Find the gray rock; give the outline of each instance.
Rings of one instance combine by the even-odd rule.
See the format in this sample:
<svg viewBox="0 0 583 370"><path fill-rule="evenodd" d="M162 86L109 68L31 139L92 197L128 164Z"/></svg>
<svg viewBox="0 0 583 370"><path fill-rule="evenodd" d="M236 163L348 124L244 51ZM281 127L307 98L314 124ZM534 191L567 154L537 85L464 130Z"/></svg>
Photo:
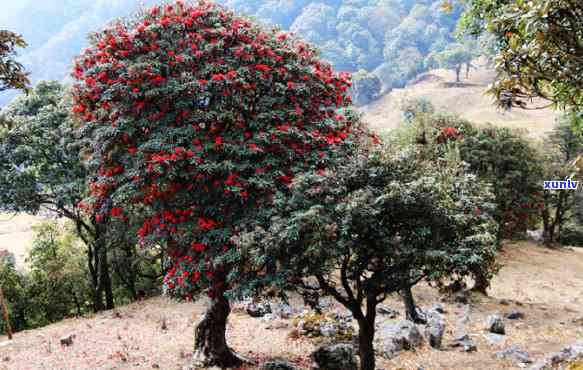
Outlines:
<svg viewBox="0 0 583 370"><path fill-rule="evenodd" d="M399 312L387 306L383 306L385 305L381 306L378 306L377 309L377 313L388 316L388 318L393 319L399 316Z"/></svg>
<svg viewBox="0 0 583 370"><path fill-rule="evenodd" d="M444 305L440 303L438 303L434 306L433 310L441 314L445 314L446 312Z"/></svg>
<svg viewBox="0 0 583 370"><path fill-rule="evenodd" d="M488 342L492 345L501 345L506 339L507 338L503 335L492 333L485 333L484 336Z"/></svg>
<svg viewBox="0 0 583 370"><path fill-rule="evenodd" d="M274 314L283 319L287 319L291 318L293 314L293 310L291 306L289 304L283 303L279 303L281 304L272 305L272 310Z"/></svg>
<svg viewBox="0 0 583 370"><path fill-rule="evenodd" d="M73 343L76 336L75 334L69 334L69 335L61 337L60 340L60 344L63 346L71 346Z"/></svg>
<svg viewBox="0 0 583 370"><path fill-rule="evenodd" d="M281 360L273 360L264 363L260 366L259 370L299 370L296 366L288 362Z"/></svg>
<svg viewBox="0 0 583 370"><path fill-rule="evenodd" d="M511 320L515 320L524 319L525 316L523 312L519 311L510 311L506 316L507 319Z"/></svg>
<svg viewBox="0 0 583 370"><path fill-rule="evenodd" d="M246 306L246 312L252 317L259 318L271 313L272 313L271 306L269 303L265 303L261 302L263 303L251 303Z"/></svg>
<svg viewBox="0 0 583 370"><path fill-rule="evenodd" d="M469 325L471 322L471 307L470 305L466 305L465 307L464 305L464 311L461 318L459 320L460 324L467 325Z"/></svg>
<svg viewBox="0 0 583 370"><path fill-rule="evenodd" d="M486 322L486 330L492 333L503 335L505 334L505 326L503 320L501 316L497 314L496 314L488 316Z"/></svg>
<svg viewBox="0 0 583 370"><path fill-rule="evenodd" d="M579 341L574 344L570 346L565 347L559 352L554 353L530 367L529 370L538 370L549 369L558 364L565 362L572 361L577 359L581 356L583 356L583 341Z"/></svg>
<svg viewBox="0 0 583 370"><path fill-rule="evenodd" d="M423 340L420 332L416 325L410 321L404 320L395 324L393 323L384 323L377 329L376 342L376 347L381 355L386 358L390 359L396 356L401 350L412 350L420 346Z"/></svg>
<svg viewBox="0 0 583 370"><path fill-rule="evenodd" d="M326 322L321 325L319 330L322 337L335 337L338 333L337 325L333 323Z"/></svg>
<svg viewBox="0 0 583 370"><path fill-rule="evenodd" d="M443 336L445 332L446 324L445 326L445 321L439 318L434 317L429 320L426 327L426 336L431 347L438 349L441 348Z"/></svg>
<svg viewBox="0 0 583 370"><path fill-rule="evenodd" d="M464 334L455 338L452 347L461 347L466 352L473 352L477 351L477 346L473 340L472 340L468 334Z"/></svg>
<svg viewBox="0 0 583 370"><path fill-rule="evenodd" d="M507 349L501 350L496 352L496 357L503 359L512 359L517 361L517 362L525 364L532 363L532 361L529 354L518 347L518 346L514 345Z"/></svg>
<svg viewBox="0 0 583 370"><path fill-rule="evenodd" d="M320 347L313 352L311 356L321 370L357 370L357 364L356 353L352 344L342 343L330 345Z"/></svg>

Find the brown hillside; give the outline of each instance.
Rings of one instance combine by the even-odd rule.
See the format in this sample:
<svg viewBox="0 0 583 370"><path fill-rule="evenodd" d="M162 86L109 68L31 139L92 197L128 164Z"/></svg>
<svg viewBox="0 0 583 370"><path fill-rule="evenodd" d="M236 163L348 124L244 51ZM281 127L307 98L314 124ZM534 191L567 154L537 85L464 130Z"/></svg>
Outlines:
<svg viewBox="0 0 583 370"><path fill-rule="evenodd" d="M382 132L398 127L401 121L401 113L399 109L399 101L405 98L419 98L424 97L430 100L438 111L455 113L475 123L491 123L497 125L523 129L527 130L530 137L541 137L554 126L555 114L551 109L537 110L528 110L514 109L510 111L502 111L494 106L492 98L485 94L488 84L494 79L494 72L488 70L482 62L476 62L477 70L472 70L469 79L463 81L459 87L452 83L455 79L453 71L445 70L434 70L420 77L403 89L396 89L370 104L361 108L365 120L375 129Z"/></svg>

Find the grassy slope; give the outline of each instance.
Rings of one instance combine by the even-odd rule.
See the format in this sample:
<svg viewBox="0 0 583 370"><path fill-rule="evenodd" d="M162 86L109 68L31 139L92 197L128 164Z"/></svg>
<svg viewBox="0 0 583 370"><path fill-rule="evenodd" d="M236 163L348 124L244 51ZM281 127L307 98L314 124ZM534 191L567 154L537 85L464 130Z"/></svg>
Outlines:
<svg viewBox="0 0 583 370"><path fill-rule="evenodd" d="M583 249L550 250L529 242L521 242L505 248L502 259L504 266L493 284L490 298L475 298L471 310L471 321L469 325L461 324L459 320L465 310L462 305L445 301L447 327L442 351L432 350L426 344L416 352L405 352L391 361L378 358L378 368L431 369L481 369L498 370L519 368L515 361L496 358L495 351L516 344L537 359L574 342L583 335L583 329L573 321L582 315L583 283L580 274L583 269ZM73 369L180 369L187 362L191 352L194 326L204 310L204 303L176 303L163 298L153 298L88 318L69 319L44 328L18 333L14 342L6 346L0 345L0 370ZM280 357L292 360L303 368L310 368L309 352L318 344L308 339L296 340L289 337L291 320L282 320L278 329L268 329L268 323L252 318L239 310L234 310L228 325L229 343L240 353L260 361L267 358ZM512 310L519 310L527 315L524 320L506 321L507 336L500 346L489 344L484 335L484 319L494 312L506 313ZM478 352L465 353L448 346L455 336L468 331L478 345ZM431 307L440 299L434 289L421 285L414 290L421 307ZM71 347L61 348L58 338L72 333L76 334L75 342ZM390 297L385 304L403 311L403 307L398 297ZM303 307L296 301L293 308L300 311ZM165 319L168 328L163 331L161 323ZM387 320L381 314L377 320ZM6 338L0 337L1 344Z"/></svg>
<svg viewBox="0 0 583 370"><path fill-rule="evenodd" d="M501 111L494 106L492 98L484 94L488 85L494 77L494 73L486 68L481 62L477 62L478 70L472 70L469 79L461 81L467 86L459 87L446 87L445 84L455 80L454 72L446 70L434 70L422 76L421 82L413 83L402 89L396 89L370 104L361 108L365 120L375 129L379 131L385 131L398 127L401 120L401 114L399 110L399 101L405 98L415 98L426 97L432 102L438 111L455 113L471 121L479 124L488 122L497 125L525 129L531 137L541 137L554 126L555 114L551 109L537 110L525 110L515 109L507 112Z"/></svg>

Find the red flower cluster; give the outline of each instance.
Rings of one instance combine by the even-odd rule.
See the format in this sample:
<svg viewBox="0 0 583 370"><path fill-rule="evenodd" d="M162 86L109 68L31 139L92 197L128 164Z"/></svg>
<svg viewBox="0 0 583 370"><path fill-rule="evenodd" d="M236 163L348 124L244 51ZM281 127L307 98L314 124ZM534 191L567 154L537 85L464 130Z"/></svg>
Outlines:
<svg viewBox="0 0 583 370"><path fill-rule="evenodd" d="M175 265L166 278L167 288L183 296L190 296L194 290L206 289L211 296L220 285L216 272L225 269L216 259L224 253L237 253L226 244L236 230L237 221L250 212L260 212L276 189L290 184L297 173L325 168L333 156L332 152L353 133L351 116L340 113L351 104L347 92L351 84L349 75L335 73L330 65L317 59L317 50L285 33L264 29L212 3L203 0L192 6L178 1L163 7L155 7L130 22L120 22L99 33L94 44L77 57L72 75L77 82L73 88L73 113L85 126L83 132L89 139L101 141L91 147L96 179L91 184L91 198L85 202L101 215L120 217L137 209L147 214L137 234L147 244L167 246ZM131 200L129 207L102 209L109 199Z"/></svg>

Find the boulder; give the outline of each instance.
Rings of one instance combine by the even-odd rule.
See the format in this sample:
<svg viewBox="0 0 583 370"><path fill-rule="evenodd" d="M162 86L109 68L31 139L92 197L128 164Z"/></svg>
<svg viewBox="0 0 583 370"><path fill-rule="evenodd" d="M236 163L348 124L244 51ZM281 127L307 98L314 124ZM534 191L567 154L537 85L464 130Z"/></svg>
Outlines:
<svg viewBox="0 0 583 370"><path fill-rule="evenodd" d="M343 343L321 346L312 353L311 357L321 370L357 370L358 365L357 364L356 353L353 346L351 344Z"/></svg>
<svg viewBox="0 0 583 370"><path fill-rule="evenodd" d="M477 347L475 343L468 334L464 334L455 338L453 344L450 346L455 347L460 347L462 348L464 352L473 352L477 351Z"/></svg>
<svg viewBox="0 0 583 370"><path fill-rule="evenodd" d="M273 360L264 363L258 368L261 370L299 370L296 366L288 362L281 360Z"/></svg>
<svg viewBox="0 0 583 370"><path fill-rule="evenodd" d="M514 310L516 311L514 311L509 312L506 316L506 318L510 320L515 320L524 319L525 316L523 312Z"/></svg>
<svg viewBox="0 0 583 370"><path fill-rule="evenodd" d="M375 341L377 349L382 356L389 359L394 358L401 350L412 350L420 346L422 342L422 337L420 332L416 325L412 322L407 320L403 320L395 324L393 323L384 323L378 328Z"/></svg>
<svg viewBox="0 0 583 370"><path fill-rule="evenodd" d="M486 322L486 330L492 333L496 334L505 335L505 326L503 320L501 316L497 314L496 314L488 316Z"/></svg>
<svg viewBox="0 0 583 370"><path fill-rule="evenodd" d="M445 332L446 325L444 320L440 318L432 317L428 322L426 326L426 337L429 343L432 348L440 349L441 348L443 336Z"/></svg>
<svg viewBox="0 0 583 370"><path fill-rule="evenodd" d="M325 337L334 339L337 341L342 341L349 340L353 337L354 331L352 324L352 316L329 312L324 315L316 313L304 312L296 317L293 322L298 334L302 336L313 337Z"/></svg>
<svg viewBox="0 0 583 370"><path fill-rule="evenodd" d="M583 356L583 341L579 341L574 344L566 347L565 347L560 351L552 354L530 367L529 370L539 370L555 368L557 364L566 363L581 359Z"/></svg>
<svg viewBox="0 0 583 370"><path fill-rule="evenodd" d="M259 318L271 313L272 312L270 304L266 302L263 302L259 303L249 303L246 307L246 312L252 317Z"/></svg>
<svg viewBox="0 0 583 370"><path fill-rule="evenodd" d="M487 333L485 334L484 335L485 339L487 340L489 344L497 346L503 344L506 339L507 338L503 335L492 333Z"/></svg>
<svg viewBox="0 0 583 370"><path fill-rule="evenodd" d="M519 363L525 364L532 363L532 361L529 354L521 349L516 345L512 345L509 349L501 350L496 352L496 357L503 359L511 359L515 360Z"/></svg>

